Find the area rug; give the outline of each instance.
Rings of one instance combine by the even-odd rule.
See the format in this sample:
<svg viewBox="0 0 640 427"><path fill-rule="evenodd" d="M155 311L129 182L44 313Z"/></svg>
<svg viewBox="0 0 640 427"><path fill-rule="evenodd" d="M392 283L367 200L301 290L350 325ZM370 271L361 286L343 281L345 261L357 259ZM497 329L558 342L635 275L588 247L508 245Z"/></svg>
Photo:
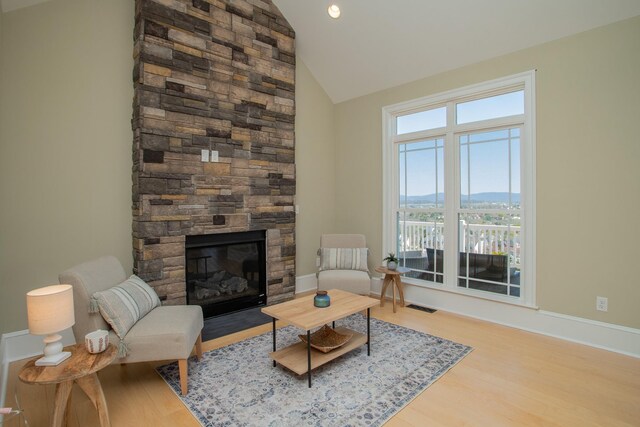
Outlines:
<svg viewBox="0 0 640 427"><path fill-rule="evenodd" d="M444 374L471 351L471 347L371 318L371 355L367 356L366 345L342 356L312 372L312 388L308 388L307 375L299 376L279 365L274 368L268 354L272 349L272 336L271 332L205 353L201 361L189 360L189 391L187 396L181 396L177 362L157 367L159 373L203 426L262 426L277 427L300 426L336 427L353 426L380 426ZM277 348L282 348L299 340L300 329L288 326L277 330ZM366 334L366 318L359 313L335 323Z"/></svg>

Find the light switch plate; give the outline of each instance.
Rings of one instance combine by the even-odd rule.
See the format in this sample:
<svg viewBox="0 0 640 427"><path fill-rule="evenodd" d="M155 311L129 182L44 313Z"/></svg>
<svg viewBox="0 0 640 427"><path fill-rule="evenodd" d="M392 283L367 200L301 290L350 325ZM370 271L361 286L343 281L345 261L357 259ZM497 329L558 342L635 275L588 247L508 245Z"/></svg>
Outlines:
<svg viewBox="0 0 640 427"><path fill-rule="evenodd" d="M212 150L211 153L210 161L213 162L218 162L219 160L219 158L218 151Z"/></svg>
<svg viewBox="0 0 640 427"><path fill-rule="evenodd" d="M209 162L209 150L207 150L203 149L202 151L201 149L201 161L204 162Z"/></svg>

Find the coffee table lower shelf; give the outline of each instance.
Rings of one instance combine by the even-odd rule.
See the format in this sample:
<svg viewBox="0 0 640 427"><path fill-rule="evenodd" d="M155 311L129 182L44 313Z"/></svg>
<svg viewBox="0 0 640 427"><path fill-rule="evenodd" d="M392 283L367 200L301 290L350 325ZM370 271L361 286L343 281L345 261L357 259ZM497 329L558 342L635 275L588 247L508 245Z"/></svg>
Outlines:
<svg viewBox="0 0 640 427"><path fill-rule="evenodd" d="M277 362L299 375L302 375L308 372L307 353L307 344L301 341L285 348L270 353L270 357ZM311 370L316 368L367 343L367 336L344 327L338 327L334 330L341 334L353 334L352 338L342 346L326 353L316 350L312 348L311 357Z"/></svg>

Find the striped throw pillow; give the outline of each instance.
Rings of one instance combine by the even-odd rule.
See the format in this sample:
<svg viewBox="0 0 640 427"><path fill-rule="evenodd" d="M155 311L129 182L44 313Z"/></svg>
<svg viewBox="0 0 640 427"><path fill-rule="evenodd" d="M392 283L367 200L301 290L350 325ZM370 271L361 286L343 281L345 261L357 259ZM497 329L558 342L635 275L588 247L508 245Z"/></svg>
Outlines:
<svg viewBox="0 0 640 427"><path fill-rule="evenodd" d="M119 285L104 291L97 292L92 295L92 305L97 304L100 313L105 320L109 324L121 340L138 320L142 318L161 303L155 291L141 279L134 274L125 281Z"/></svg>
<svg viewBox="0 0 640 427"><path fill-rule="evenodd" d="M368 272L367 261L368 248L320 248L320 258L321 260L319 270L358 270Z"/></svg>

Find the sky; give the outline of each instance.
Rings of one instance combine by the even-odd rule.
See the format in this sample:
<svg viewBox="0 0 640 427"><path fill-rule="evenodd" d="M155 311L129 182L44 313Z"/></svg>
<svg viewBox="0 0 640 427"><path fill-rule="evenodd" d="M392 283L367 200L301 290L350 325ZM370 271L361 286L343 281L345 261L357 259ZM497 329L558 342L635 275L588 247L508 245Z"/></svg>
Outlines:
<svg viewBox="0 0 640 427"><path fill-rule="evenodd" d="M520 128L476 133L471 135L464 134L456 136L456 143L460 145L460 177L462 194L473 194L487 192L509 192L509 167L511 163L511 193L520 193ZM398 145L400 164L400 193L412 196L425 195L444 192L443 137L414 143L402 144ZM493 97L456 104L457 123L460 124L500 117L515 115L524 113L524 94L522 90ZM442 127L446 126L446 106L422 112L398 117L397 128L399 134ZM406 183L404 178L406 170Z"/></svg>

